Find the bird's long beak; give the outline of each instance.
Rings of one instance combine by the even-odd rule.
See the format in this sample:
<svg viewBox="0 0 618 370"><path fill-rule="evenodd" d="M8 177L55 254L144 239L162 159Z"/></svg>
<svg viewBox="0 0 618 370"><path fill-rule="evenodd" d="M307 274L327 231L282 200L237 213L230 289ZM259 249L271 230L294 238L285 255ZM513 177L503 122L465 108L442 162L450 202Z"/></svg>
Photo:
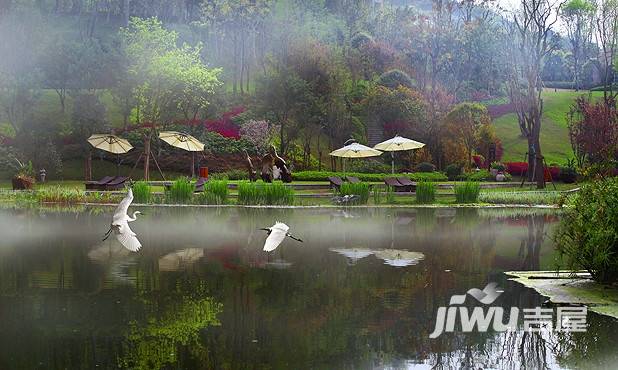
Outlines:
<svg viewBox="0 0 618 370"><path fill-rule="evenodd" d="M288 237L290 237L290 238L299 242L303 242L303 240L299 238L293 236L289 234L288 233Z"/></svg>
<svg viewBox="0 0 618 370"><path fill-rule="evenodd" d="M266 228L260 228L257 230L270 231L270 229Z"/></svg>

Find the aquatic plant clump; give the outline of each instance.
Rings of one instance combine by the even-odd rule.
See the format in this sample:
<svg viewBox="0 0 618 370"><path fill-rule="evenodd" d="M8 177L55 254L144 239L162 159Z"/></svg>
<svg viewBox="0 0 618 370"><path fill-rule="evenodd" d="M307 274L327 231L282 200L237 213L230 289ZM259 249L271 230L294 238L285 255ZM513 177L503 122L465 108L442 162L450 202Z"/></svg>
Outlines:
<svg viewBox="0 0 618 370"><path fill-rule="evenodd" d="M180 178L175 180L169 189L165 191L165 196L167 203L171 203L184 204L190 203L194 190L194 186L188 179L184 178Z"/></svg>
<svg viewBox="0 0 618 370"><path fill-rule="evenodd" d="M291 187L287 186L280 182L275 182L271 184L267 184L260 181L258 182L253 182L243 181L238 183L238 204L247 205L290 205L294 204L294 191Z"/></svg>
<svg viewBox="0 0 618 370"><path fill-rule="evenodd" d="M422 181L417 184L416 191L416 202L419 204L429 204L435 202L436 196L436 187L435 183L426 181Z"/></svg>
<svg viewBox="0 0 618 370"><path fill-rule="evenodd" d="M454 190L457 203L475 203L478 201L480 190L480 183L476 182L469 181L462 184L455 185Z"/></svg>
<svg viewBox="0 0 618 370"><path fill-rule="evenodd" d="M575 270L583 269L589 272L594 280L608 283L618 281L618 218L618 178L613 178L584 185L578 193L568 199L560 224L554 236L556 248L567 268Z"/></svg>
<svg viewBox="0 0 618 370"><path fill-rule="evenodd" d="M362 183L344 183L340 186L339 191L340 196L351 195L355 195L359 197L357 201L354 202L357 204L367 204L369 199L370 189L369 184L361 182ZM374 198L376 197L374 193Z"/></svg>
<svg viewBox="0 0 618 370"><path fill-rule="evenodd" d="M147 182L143 181L139 181L135 183L132 188L134 196L134 201L137 203L150 203L152 194L151 188Z"/></svg>
<svg viewBox="0 0 618 370"><path fill-rule="evenodd" d="M37 190L35 194L40 202L49 203L61 203L68 204L85 202L86 198L85 191L73 188L69 188L58 186L50 186L48 187L44 187L39 190Z"/></svg>
<svg viewBox="0 0 618 370"><path fill-rule="evenodd" d="M204 186L204 191L196 196L196 202L200 204L220 205L227 204L229 195L228 184L227 180L211 180L206 182Z"/></svg>

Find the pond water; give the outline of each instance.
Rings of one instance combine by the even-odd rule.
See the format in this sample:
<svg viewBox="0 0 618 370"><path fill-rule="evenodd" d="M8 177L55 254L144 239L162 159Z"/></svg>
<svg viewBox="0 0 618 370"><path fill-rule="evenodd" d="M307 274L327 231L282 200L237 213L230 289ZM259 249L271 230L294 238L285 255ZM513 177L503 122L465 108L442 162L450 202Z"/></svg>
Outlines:
<svg viewBox="0 0 618 370"><path fill-rule="evenodd" d="M346 209L148 208L132 226L144 246L139 253L127 252L113 237L101 243L113 208L62 210L4 208L0 212L0 369L93 369L97 368L262 369L546 368L613 368L618 361L618 321L589 312L587 333L525 332L520 319L517 332L462 333L458 330L430 340L439 306L448 306L450 297L495 281L503 292L493 304L508 309L541 306L545 298L506 279L503 271L553 269L555 257L550 236L560 216L554 211L451 209ZM258 228L271 226L277 220L287 223L304 244L288 239L271 255L261 251L266 234ZM474 298L465 302L474 307Z"/></svg>

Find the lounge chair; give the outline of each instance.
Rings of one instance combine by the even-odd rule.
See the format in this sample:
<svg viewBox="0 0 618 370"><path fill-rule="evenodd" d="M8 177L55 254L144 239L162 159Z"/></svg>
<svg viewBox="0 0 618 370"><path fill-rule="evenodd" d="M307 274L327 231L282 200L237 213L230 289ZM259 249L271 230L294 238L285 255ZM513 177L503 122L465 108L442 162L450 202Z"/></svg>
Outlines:
<svg viewBox="0 0 618 370"><path fill-rule="evenodd" d="M113 179L113 180L109 182L104 185L102 190L110 191L113 190L119 190L123 188L125 184L125 182L130 178L123 176L118 176Z"/></svg>
<svg viewBox="0 0 618 370"><path fill-rule="evenodd" d="M346 180L350 183L359 183L361 182L359 178L357 177L350 176L346 176Z"/></svg>
<svg viewBox="0 0 618 370"><path fill-rule="evenodd" d="M396 178L390 177L385 177L384 182L387 186L392 187L394 191L399 192L407 192L411 191L411 187L408 185L404 185L399 182Z"/></svg>
<svg viewBox="0 0 618 370"><path fill-rule="evenodd" d="M195 185L195 189L194 192L197 193L203 192L204 190L205 183L208 181L208 178L201 177L196 181Z"/></svg>
<svg viewBox="0 0 618 370"><path fill-rule="evenodd" d="M336 189L338 190L343 184L343 180L339 177L335 176L333 177L328 177L329 182L330 184L330 188L332 189Z"/></svg>
<svg viewBox="0 0 618 370"><path fill-rule="evenodd" d="M87 181L83 184L85 184L85 189L88 190L101 190L104 186L105 185L114 179L114 177L112 176L106 176L104 177L98 181Z"/></svg>
<svg viewBox="0 0 618 370"><path fill-rule="evenodd" d="M410 191L415 192L417 183L412 181L409 178L405 177L398 177L397 179L399 183L400 183L405 186L409 186L410 187Z"/></svg>

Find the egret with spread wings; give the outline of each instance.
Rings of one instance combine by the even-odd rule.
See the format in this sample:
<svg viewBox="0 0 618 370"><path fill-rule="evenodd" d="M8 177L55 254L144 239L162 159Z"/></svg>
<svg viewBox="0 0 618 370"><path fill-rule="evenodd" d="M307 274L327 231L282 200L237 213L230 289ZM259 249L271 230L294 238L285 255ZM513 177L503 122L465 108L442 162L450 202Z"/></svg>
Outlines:
<svg viewBox="0 0 618 370"><path fill-rule="evenodd" d="M260 229L268 232L268 236L266 240L264 245L263 250L269 252L275 250L282 242L286 236L300 242L304 242L299 238L297 238L288 233L289 227L285 224L280 222L276 222L272 227Z"/></svg>
<svg viewBox="0 0 618 370"><path fill-rule="evenodd" d="M133 252L137 252L142 246L135 233L129 227L128 223L136 220L138 214L142 213L138 211L133 212L132 217L128 215L128 209L133 200L133 195L132 188L129 188L127 194L123 200L119 203L113 216L110 228L105 235L103 240L106 240L112 232L114 233L116 238L124 247Z"/></svg>

